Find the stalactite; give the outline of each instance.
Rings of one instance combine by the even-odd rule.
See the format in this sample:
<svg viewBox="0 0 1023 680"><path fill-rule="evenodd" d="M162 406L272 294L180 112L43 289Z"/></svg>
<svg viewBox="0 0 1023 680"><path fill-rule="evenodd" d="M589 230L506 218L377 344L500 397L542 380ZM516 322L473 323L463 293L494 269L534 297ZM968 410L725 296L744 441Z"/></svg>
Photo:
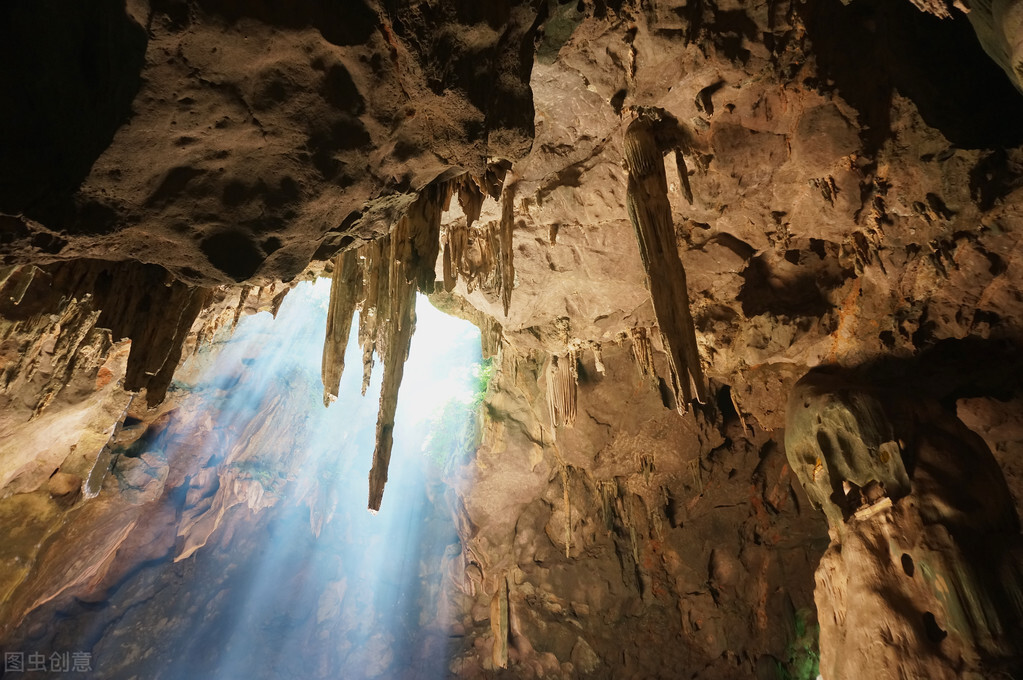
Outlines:
<svg viewBox="0 0 1023 680"><path fill-rule="evenodd" d="M556 439L557 428L561 426L569 426L574 422L577 412L577 389L578 375L575 367L576 357L572 352L564 357L552 355L546 371L547 387L547 398L552 439Z"/></svg>
<svg viewBox="0 0 1023 680"><path fill-rule="evenodd" d="M330 294L326 332L321 365L324 393L323 397L325 407L337 399L339 386L345 367L345 352L354 315L362 290L362 271L359 265L357 253L350 250L336 256Z"/></svg>
<svg viewBox="0 0 1023 680"><path fill-rule="evenodd" d="M456 283L459 278L463 280L469 293L474 292L477 288L502 291L502 275L508 269L500 265L495 268L495 262L502 263L501 227L500 223L492 222L482 227L475 226L469 227L459 224L448 225L445 230L444 239L444 289L448 292L454 289Z"/></svg>
<svg viewBox="0 0 1023 680"><path fill-rule="evenodd" d="M376 442L369 479L369 509L376 512L380 507L388 474L398 393L415 326L416 291L432 293L435 287L437 258L441 253L441 217L456 189L468 219L467 224L447 228L443 236L444 289L450 290L460 274L470 287L495 270L492 243L507 243L504 250L510 254L510 210L501 227L476 228L472 223L478 218L485 185L492 192L498 178L489 174L485 182L467 176L428 185L397 221L388 235L361 247L357 253L349 251L336 257L322 367L325 405L335 398L345 364L344 351L354 312L360 308L359 341L363 356L363 395L370 382L376 354L384 365L376 431ZM495 352L501 328L492 329L491 343ZM509 231L509 236L484 237L502 230ZM510 205L514 193L504 196ZM499 274L509 270L503 265Z"/></svg>
<svg viewBox="0 0 1023 680"><path fill-rule="evenodd" d="M465 281L467 290L470 294L477 288L497 288L494 266L494 239L492 235L495 229L493 223L483 227L467 227L463 225L450 225L446 228L444 238L444 290L450 292L460 276Z"/></svg>
<svg viewBox="0 0 1023 680"><path fill-rule="evenodd" d="M443 278L443 290L448 293L454 290L457 281L458 271L458 264L464 251L467 234L467 230L453 227L449 227L445 232L442 238L443 244L442 256Z"/></svg>
<svg viewBox="0 0 1023 680"><path fill-rule="evenodd" d="M507 668L508 662L509 618L508 584L507 577L502 575L499 579L496 590L491 602L490 613L491 629L494 636L494 643L492 653L492 660L495 667L502 668Z"/></svg>
<svg viewBox="0 0 1023 680"><path fill-rule="evenodd" d="M288 286L283 290L275 295L272 300L270 308L271 314L275 319L284 300L292 286ZM272 293L276 283L271 283L270 288L270 292ZM293 286L294 282L291 285Z"/></svg>
<svg viewBox="0 0 1023 680"><path fill-rule="evenodd" d="M239 300L232 320L232 329L236 328L241 316L246 301L252 288L251 286L243 286L239 296Z"/></svg>
<svg viewBox="0 0 1023 680"><path fill-rule="evenodd" d="M502 214L499 231L499 255L497 259L500 269L500 290L504 314L507 317L510 306L511 296L515 277L513 247L514 213L514 203L517 187L517 183L513 182L506 186L502 195Z"/></svg>
<svg viewBox="0 0 1023 680"><path fill-rule="evenodd" d="M647 281L668 358L672 389L680 413L684 413L695 396L701 402L706 401L706 387L696 341L694 324L690 313L685 271L678 256L676 239L667 192L667 184L658 127L679 128L678 123L666 122L645 111L628 128L625 138L625 155L629 173L627 199L629 216L635 230L647 276ZM680 146L679 134L673 137L675 149Z"/></svg>
<svg viewBox="0 0 1023 680"><path fill-rule="evenodd" d="M405 215L399 221L398 228L406 233L404 238L396 239L393 243L402 250L401 258L406 264L405 276L411 276L417 282L420 290L427 293L432 292L436 276L435 268L440 246L440 225L441 215L448 205L454 188L453 182L447 181L432 184L423 189L419 197L408 209Z"/></svg>
<svg viewBox="0 0 1023 680"><path fill-rule="evenodd" d="M600 510L607 532L612 532L614 528L615 506L615 501L618 493L617 484L612 480L599 480L596 485L596 489L600 500Z"/></svg>
<svg viewBox="0 0 1023 680"><path fill-rule="evenodd" d="M389 237L366 244L360 251L364 275L363 285L364 293L359 328L359 342L363 352L363 371L362 394L366 393L371 377L374 360L373 355L376 350L378 319L379 319L378 300L382 279L385 283L390 271L382 267L383 257L381 250Z"/></svg>
<svg viewBox="0 0 1023 680"><path fill-rule="evenodd" d="M654 375L653 352L649 336L646 328L640 327L635 327L628 332L632 342L632 350L634 358L644 377L651 377Z"/></svg>
<svg viewBox="0 0 1023 680"><path fill-rule="evenodd" d="M599 343L594 343L591 347L594 357L595 368L598 373L602 375L606 375L606 368L602 359L602 349Z"/></svg>
<svg viewBox="0 0 1023 680"><path fill-rule="evenodd" d="M675 149L674 153L677 171L681 181L685 197L690 205L693 203L693 195L691 186L688 175L688 169L683 154L680 149Z"/></svg>
<svg viewBox="0 0 1023 680"><path fill-rule="evenodd" d="M97 302L97 296L84 291L92 288L97 269L94 263L87 262L80 268L64 265L70 272L55 267L49 271L30 265L7 266L0 271L0 339L8 350L0 365L0 399L6 408L15 408L11 399L31 412L31 419L40 416L72 381L75 375L96 377L97 373L119 345L108 330L102 327L103 313ZM135 326L147 332L132 349L137 357L136 368L149 365L159 370L157 352L166 345L159 333L178 332L179 326L162 325L150 314L147 324L140 323ZM152 337L161 341L151 352L141 346L143 338ZM184 314L171 314L168 319L176 322ZM157 392L156 377L147 376ZM22 402L16 395L34 395ZM134 291L128 291L123 296L131 301Z"/></svg>
<svg viewBox="0 0 1023 680"><path fill-rule="evenodd" d="M84 494L86 499L96 497L101 490L103 481L109 472L114 460L114 443L124 424L124 420L136 395L132 394L126 403L118 419L110 431L107 439L96 458L84 484Z"/></svg>
<svg viewBox="0 0 1023 680"><path fill-rule="evenodd" d="M571 558L572 530L572 523L571 508L569 490L569 480L568 469L566 465L562 464L561 469L561 473L563 488L563 501L566 517L565 540L565 554L566 558Z"/></svg>
<svg viewBox="0 0 1023 680"><path fill-rule="evenodd" d="M394 419L399 391L415 325L415 297L417 290L415 281L410 281L414 260L401 258L409 253L403 244L411 236L400 225L389 238L391 253L388 259L390 287L388 291L389 313L385 318L383 330L384 348L382 358L384 369L376 431L376 443L369 479L369 510L379 511L387 478L393 440Z"/></svg>
<svg viewBox="0 0 1023 680"><path fill-rule="evenodd" d="M449 183L448 196L457 191L459 202L465 216L465 223L446 225L442 239L444 288L447 293L453 290L460 277L465 283L467 292L472 293L478 288L497 292L501 298L503 311L507 316L515 281L514 258L513 250L515 182L506 182L507 166L493 163L482 177L466 175ZM502 213L500 220L481 226L475 226L480 216L484 199L488 195L496 199L500 197Z"/></svg>
<svg viewBox="0 0 1023 680"><path fill-rule="evenodd" d="M459 204L466 218L466 227L471 228L480 216L483 202L485 197L484 192L477 181L468 175L464 175L458 184L458 198Z"/></svg>

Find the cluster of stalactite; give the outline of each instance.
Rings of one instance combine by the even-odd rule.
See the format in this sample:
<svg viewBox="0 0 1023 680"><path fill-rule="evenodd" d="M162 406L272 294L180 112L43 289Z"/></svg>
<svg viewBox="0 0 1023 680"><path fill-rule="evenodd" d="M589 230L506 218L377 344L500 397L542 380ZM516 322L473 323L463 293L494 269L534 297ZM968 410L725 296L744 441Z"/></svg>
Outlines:
<svg viewBox="0 0 1023 680"><path fill-rule="evenodd" d="M186 341L186 352L195 355L211 343L222 330L233 332L244 315L268 310L275 318L288 293L299 283L295 280L289 284L283 284L272 282L265 286L242 286L240 290L225 286L212 291L210 302L200 313L193 325L190 336Z"/></svg>
<svg viewBox="0 0 1023 680"><path fill-rule="evenodd" d="M89 299L81 301L70 297L62 298L55 307L33 305L34 300L49 293L51 277L32 264L0 268L0 343L15 350L8 353L0 370L0 398L14 400L20 394L34 395L23 404L32 417L40 415L70 381L75 369L93 373L105 359L113 344L110 332L96 327L101 311L95 310ZM41 295L36 292L36 288L43 290Z"/></svg>
<svg viewBox="0 0 1023 680"><path fill-rule="evenodd" d="M335 259L322 363L325 406L336 400L345 365L345 351L355 312L359 311L359 341L363 354L363 394L369 385L376 354L384 365L372 468L369 481L369 509L379 510L387 478L398 393L415 326L415 296L417 292L432 293L436 282L436 264L441 248L441 215L448 209L451 197L456 192L467 216L478 217L483 193L473 194L468 186L493 194L500 191L500 177L489 173L483 180L466 176L427 185L386 237L338 254ZM445 278L447 282L449 241L445 242ZM496 253L510 252L510 234L508 247ZM460 251L460 263L465 251Z"/></svg>
<svg viewBox="0 0 1023 680"><path fill-rule="evenodd" d="M73 371L102 364L112 344L127 337L131 342L123 388L133 393L145 389L150 406L163 400L193 322L210 299L210 290L184 285L159 266L136 263L113 263L96 260L82 260L70 263L55 263L41 267L22 265L0 268L0 338L8 348L17 348L0 371L0 392L34 394L38 398L33 410L38 416L67 384ZM161 310L160 314L142 314L138 310Z"/></svg>
<svg viewBox="0 0 1023 680"><path fill-rule="evenodd" d="M503 170L491 168L482 179L466 175L457 180L457 193L460 207L465 215L465 222L446 226L443 238L443 259L444 291L451 292L461 276L470 294L478 288L498 291L501 297L504 313L508 313L514 281L513 243L515 182L503 184L504 174ZM500 220L477 226L484 200L487 195L502 201L502 215Z"/></svg>
<svg viewBox="0 0 1023 680"><path fill-rule="evenodd" d="M653 377L655 374L652 344L648 333L648 329L643 327L637 327L630 330L629 335L634 359L639 367L641 372L644 377Z"/></svg>

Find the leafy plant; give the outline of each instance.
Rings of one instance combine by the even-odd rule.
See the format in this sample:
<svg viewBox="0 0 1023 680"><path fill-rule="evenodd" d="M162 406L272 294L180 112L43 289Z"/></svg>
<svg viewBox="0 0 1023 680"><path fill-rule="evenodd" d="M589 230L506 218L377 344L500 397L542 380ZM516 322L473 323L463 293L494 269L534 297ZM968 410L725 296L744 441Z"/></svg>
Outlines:
<svg viewBox="0 0 1023 680"><path fill-rule="evenodd" d="M268 491L279 486L283 474L279 471L273 469L266 461L255 459L247 459L232 463L233 467L237 468L241 473L258 482Z"/></svg>
<svg viewBox="0 0 1023 680"><path fill-rule="evenodd" d="M778 680L815 680L819 674L819 624L807 625L812 615L807 609L801 609L795 612L794 628L793 635L786 649L785 660L777 663Z"/></svg>
<svg viewBox="0 0 1023 680"><path fill-rule="evenodd" d="M453 397L436 412L429 425L429 434L423 443L423 452L432 463L443 470L447 470L452 464L462 461L473 453L479 444L482 422L482 406L494 372L494 363L492 357L473 366L472 373L471 393L469 397Z"/></svg>

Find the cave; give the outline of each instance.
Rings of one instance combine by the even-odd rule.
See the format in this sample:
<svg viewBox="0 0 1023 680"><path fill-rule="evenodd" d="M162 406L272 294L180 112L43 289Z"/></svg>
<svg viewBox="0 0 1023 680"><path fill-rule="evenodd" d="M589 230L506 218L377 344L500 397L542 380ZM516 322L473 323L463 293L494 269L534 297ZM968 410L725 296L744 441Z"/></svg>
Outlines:
<svg viewBox="0 0 1023 680"><path fill-rule="evenodd" d="M197 678L814 680L1023 678L1023 263L1016 247L1023 234L1023 0L298 0L104 0L91 3L9 1L0 13L0 281L0 677Z"/></svg>

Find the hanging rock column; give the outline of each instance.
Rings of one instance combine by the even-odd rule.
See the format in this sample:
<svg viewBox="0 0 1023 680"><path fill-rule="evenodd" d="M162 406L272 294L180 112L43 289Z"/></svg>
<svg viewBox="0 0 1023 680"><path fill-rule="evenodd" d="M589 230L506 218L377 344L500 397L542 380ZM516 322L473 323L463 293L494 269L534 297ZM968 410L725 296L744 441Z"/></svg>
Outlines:
<svg viewBox="0 0 1023 680"><path fill-rule="evenodd" d="M927 678L931 679L1016 677L1023 640L1023 564L1020 560L1019 523L1002 473L984 442L938 404L919 394L882 394L843 373L810 372L796 384L788 404L785 444L789 462L813 505L827 514L831 542L817 569L815 597L820 625L820 674L828 680Z"/></svg>
<svg viewBox="0 0 1023 680"><path fill-rule="evenodd" d="M678 255L677 242L668 195L663 156L665 151L674 150L690 203L692 195L681 151L687 137L678 122L664 112L644 111L630 124L625 136L625 155L628 171L627 208L639 244L650 293L669 361L671 385L679 413L684 413L694 397L702 402L706 401L706 388L690 309L685 270Z"/></svg>
<svg viewBox="0 0 1023 680"><path fill-rule="evenodd" d="M375 356L380 357L384 365L372 466L369 477L369 510L379 510L388 476L398 395L416 323L415 305L417 291L433 292L436 277L435 268L440 253L441 215L448 205L455 187L450 180L427 185L393 226L389 234L358 249L343 252L335 256L322 365L325 407L334 400L345 368L345 351L355 312L359 312L359 341L363 351L363 395L369 385Z"/></svg>

